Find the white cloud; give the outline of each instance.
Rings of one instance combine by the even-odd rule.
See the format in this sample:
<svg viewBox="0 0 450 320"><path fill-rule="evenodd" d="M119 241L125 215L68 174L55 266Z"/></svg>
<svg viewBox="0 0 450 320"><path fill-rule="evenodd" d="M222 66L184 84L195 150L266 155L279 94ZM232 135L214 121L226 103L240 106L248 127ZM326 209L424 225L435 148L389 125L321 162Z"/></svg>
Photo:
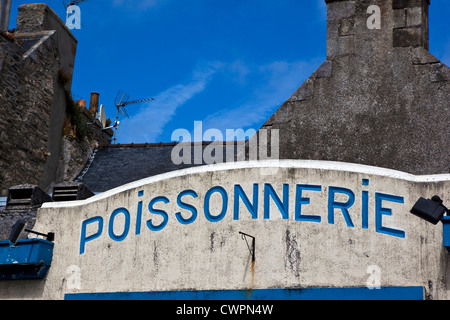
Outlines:
<svg viewBox="0 0 450 320"><path fill-rule="evenodd" d="M186 84L178 84L162 92L155 97L155 101L147 103L135 115L128 119L123 119L119 127L118 140L121 144L133 142L137 143L158 141L159 137L164 133L164 128L176 115L178 109L194 97L204 91L214 76L218 73L232 78L235 84L247 86L250 81L258 81L250 84L253 90L247 94L238 102L206 116L202 120L203 133L209 129L218 129L226 136L226 129L250 129L258 130L262 123L269 118L284 101L312 74L322 61L315 60L311 61L296 61L292 62L278 61L260 66L249 66L240 60L227 63L214 62L195 70ZM191 130L192 125L185 128Z"/></svg>
<svg viewBox="0 0 450 320"><path fill-rule="evenodd" d="M444 54L442 55L441 62L442 62L448 66L450 66L450 42L448 42L445 48Z"/></svg>
<svg viewBox="0 0 450 320"><path fill-rule="evenodd" d="M114 7L125 6L128 8L134 8L138 9L143 10L153 7L167 0L141 0L137 1L121 0L113 0L113 5Z"/></svg>
<svg viewBox="0 0 450 320"><path fill-rule="evenodd" d="M321 20L327 21L327 5L324 0L317 0L317 5L319 9L320 15Z"/></svg>
<svg viewBox="0 0 450 320"><path fill-rule="evenodd" d="M219 63L211 63L205 67L195 70L189 82L185 84L179 84L167 89L156 96L154 101L145 104L138 113L128 119L124 119L119 126L118 141L122 143L139 142L154 142L163 131L165 125L175 116L177 108L181 106L198 94L205 90L207 85L213 76L222 65Z"/></svg>
<svg viewBox="0 0 450 320"><path fill-rule="evenodd" d="M267 65L261 66L254 71L263 79L262 85L249 95L245 101L233 107L224 109L215 113L208 115L203 121L203 130L214 128L218 129L225 133L226 129L252 128L258 130L261 124L272 115L282 103L286 101L290 96L314 71L320 63L320 61L309 62L301 61L292 62L278 61Z"/></svg>

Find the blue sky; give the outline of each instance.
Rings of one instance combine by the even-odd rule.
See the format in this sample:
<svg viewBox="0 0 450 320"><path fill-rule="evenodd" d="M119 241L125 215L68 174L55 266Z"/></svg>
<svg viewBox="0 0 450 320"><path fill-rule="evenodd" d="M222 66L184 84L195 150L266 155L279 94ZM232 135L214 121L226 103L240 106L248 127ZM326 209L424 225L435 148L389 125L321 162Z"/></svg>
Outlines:
<svg viewBox="0 0 450 320"><path fill-rule="evenodd" d="M258 129L326 58L326 6L324 0L141 0L134 1L117 0L87 0L79 5L81 9L81 30L72 30L79 42L72 88L73 98L90 100L90 91L100 92L100 103L106 107L107 117L114 120L116 112L114 101L119 89L129 94L131 100L151 97L156 98L153 102L131 105L126 108L130 118L121 117L118 138L119 143L169 142L173 131L180 128L194 131L194 121L203 121L203 131L209 128L226 129ZM449 29L450 5L449 0L433 0L430 9L430 52L450 66L450 34ZM61 0L50 1L13 1L10 28L15 27L18 6L26 3L45 2L65 21L65 9Z"/></svg>

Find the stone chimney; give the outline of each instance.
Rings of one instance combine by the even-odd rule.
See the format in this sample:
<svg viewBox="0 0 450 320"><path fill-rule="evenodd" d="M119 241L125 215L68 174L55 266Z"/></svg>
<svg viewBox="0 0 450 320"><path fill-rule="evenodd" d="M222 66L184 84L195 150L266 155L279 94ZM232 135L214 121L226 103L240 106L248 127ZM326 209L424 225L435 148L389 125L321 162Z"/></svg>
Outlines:
<svg viewBox="0 0 450 320"><path fill-rule="evenodd" d="M449 167L448 151L450 147L449 131L450 115L450 69L428 51L428 12L429 0L321 0L327 3L327 59L317 69L266 122L262 128L279 129L280 159L305 159L349 162L393 169L416 174L433 174L448 173Z"/></svg>
<svg viewBox="0 0 450 320"><path fill-rule="evenodd" d="M429 12L428 8L430 4L430 0L393 0L394 19L393 42L393 47L406 47L410 46L417 47L422 47L429 51Z"/></svg>
<svg viewBox="0 0 450 320"><path fill-rule="evenodd" d="M67 82L66 81L65 88L70 91L75 62L76 51L78 42L70 30L66 26L64 21L49 7L46 4L40 3L34 4L24 4L18 7L17 26L17 30L14 36L21 42L28 42L34 39L38 39L53 32L56 32L56 40L58 44L59 56L59 69L65 74Z"/></svg>
<svg viewBox="0 0 450 320"><path fill-rule="evenodd" d="M429 0L324 0L327 4L327 58L331 60L336 57L354 54L371 59L374 55L387 52L393 47L422 47L428 50L428 12Z"/></svg>

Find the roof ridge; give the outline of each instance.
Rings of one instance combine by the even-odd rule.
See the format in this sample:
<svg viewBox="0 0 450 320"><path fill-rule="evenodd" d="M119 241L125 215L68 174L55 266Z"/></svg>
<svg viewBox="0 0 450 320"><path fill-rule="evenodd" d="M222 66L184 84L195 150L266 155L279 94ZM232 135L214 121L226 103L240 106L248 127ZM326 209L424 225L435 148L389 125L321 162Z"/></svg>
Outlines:
<svg viewBox="0 0 450 320"><path fill-rule="evenodd" d="M91 156L86 164L84 168L81 172L74 180L74 182L82 182L82 180L84 176L88 171L94 160L97 152L98 152L98 148L94 150Z"/></svg>
<svg viewBox="0 0 450 320"><path fill-rule="evenodd" d="M203 141L201 142L170 142L162 143L164 142L154 143L140 143L120 144L116 144L102 145L98 147L98 149L117 148L142 148L163 147L172 147L184 143L189 144L193 143L195 145L197 144L208 145L212 143L217 142L229 143L231 141ZM237 141L240 142L246 142L244 141ZM236 143L236 141L233 142Z"/></svg>

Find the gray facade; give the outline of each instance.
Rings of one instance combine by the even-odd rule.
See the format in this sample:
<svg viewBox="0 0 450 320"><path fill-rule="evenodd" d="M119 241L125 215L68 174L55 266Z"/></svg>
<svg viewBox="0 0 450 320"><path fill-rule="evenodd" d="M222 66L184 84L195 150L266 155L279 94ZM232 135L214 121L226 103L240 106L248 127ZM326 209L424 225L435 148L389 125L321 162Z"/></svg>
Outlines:
<svg viewBox="0 0 450 320"><path fill-rule="evenodd" d="M431 174L448 173L450 168L450 111L449 68L428 52L428 0L412 1L370 1L355 0L345 1L327 0L328 9L327 44L327 59L318 69L262 126L267 129L279 129L280 139L280 158L285 159L302 159L342 161L388 168L416 174ZM371 4L380 7L380 15L368 10ZM380 29L374 28L378 18Z"/></svg>
<svg viewBox="0 0 450 320"><path fill-rule="evenodd" d="M9 188L16 185L25 184L37 185L47 192L51 192L51 188L55 183L74 180L96 146L109 143L112 132L101 131L98 126L89 126L87 134L88 138L81 141L65 136L66 124L69 120L68 105L74 103L70 100L72 77L74 71L77 40L59 17L46 4L29 4L20 6L17 21L17 30L0 33L0 196L6 196ZM84 122L92 122L93 115L83 109Z"/></svg>

